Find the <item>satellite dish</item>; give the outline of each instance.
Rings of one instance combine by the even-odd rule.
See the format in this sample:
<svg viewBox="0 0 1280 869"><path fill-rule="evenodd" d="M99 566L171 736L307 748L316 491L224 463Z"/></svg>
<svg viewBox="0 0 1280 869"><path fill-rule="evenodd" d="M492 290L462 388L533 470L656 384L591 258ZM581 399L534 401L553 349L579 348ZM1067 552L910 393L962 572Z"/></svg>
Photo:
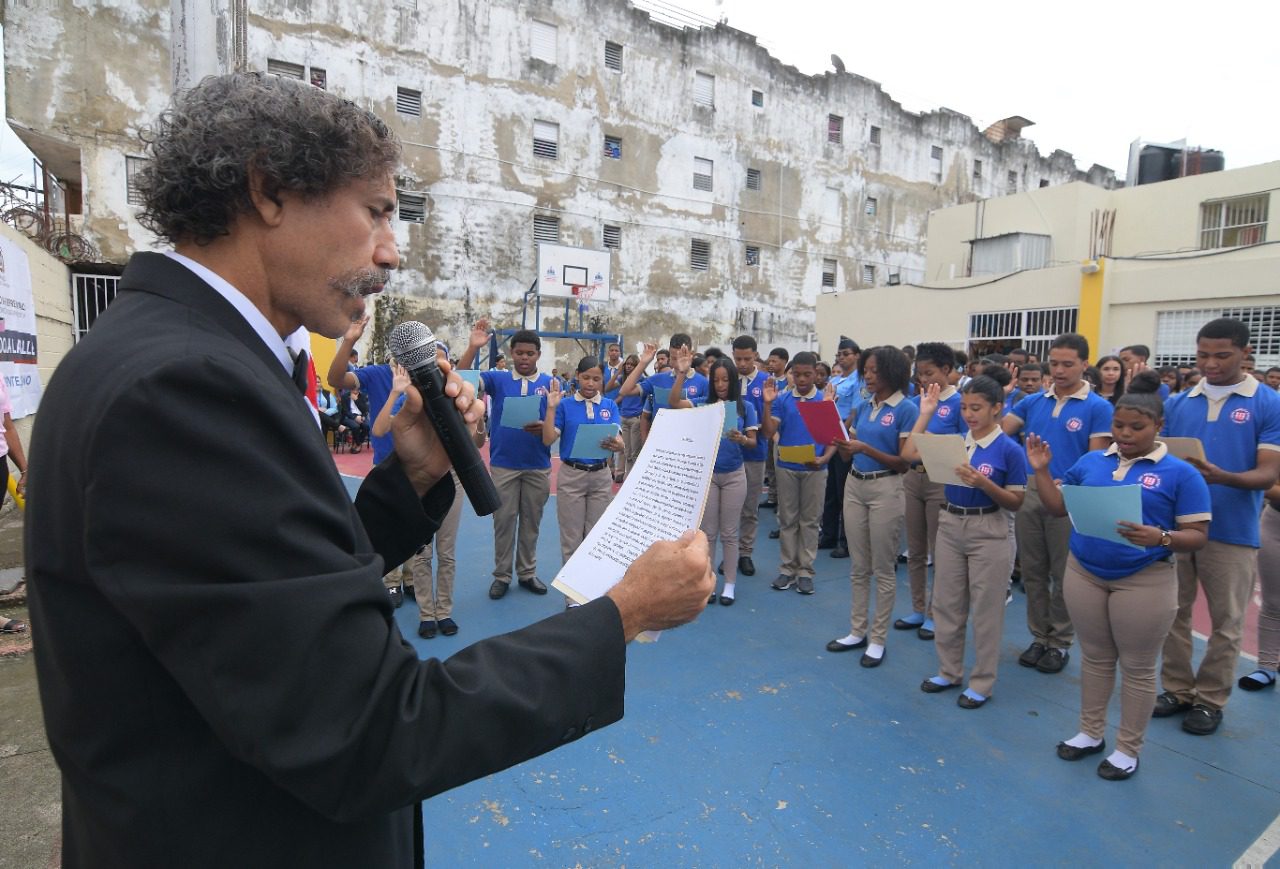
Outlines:
<svg viewBox="0 0 1280 869"><path fill-rule="evenodd" d="M836 72L841 74L846 72L845 64L838 55L832 53L830 60Z"/></svg>

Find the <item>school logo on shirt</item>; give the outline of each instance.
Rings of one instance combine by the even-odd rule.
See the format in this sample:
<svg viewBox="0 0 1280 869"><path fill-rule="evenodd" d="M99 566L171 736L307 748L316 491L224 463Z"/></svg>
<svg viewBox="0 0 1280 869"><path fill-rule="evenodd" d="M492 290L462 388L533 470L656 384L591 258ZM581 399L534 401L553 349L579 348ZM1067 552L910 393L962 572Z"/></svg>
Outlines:
<svg viewBox="0 0 1280 869"><path fill-rule="evenodd" d="M691 398L696 396L697 392L697 387L694 385L690 385L686 387L686 392Z"/></svg>
<svg viewBox="0 0 1280 869"><path fill-rule="evenodd" d="M609 420L611 416L611 412L607 409L602 409L600 412L601 419L605 420Z"/></svg>
<svg viewBox="0 0 1280 869"><path fill-rule="evenodd" d="M534 393L537 395L544 395L548 394L548 390L544 386L539 386L535 388Z"/></svg>
<svg viewBox="0 0 1280 869"><path fill-rule="evenodd" d="M1232 421L1238 424L1244 424L1248 422L1251 416L1250 411L1245 408L1241 408L1234 410L1231 414Z"/></svg>
<svg viewBox="0 0 1280 869"><path fill-rule="evenodd" d="M1066 430L1072 432L1077 432L1082 430L1084 424L1082 419L1077 417L1071 417L1066 424Z"/></svg>
<svg viewBox="0 0 1280 869"><path fill-rule="evenodd" d="M894 425L894 415L891 411L882 417L880 421L881 425L886 427Z"/></svg>
<svg viewBox="0 0 1280 869"><path fill-rule="evenodd" d="M1145 489L1154 489L1158 488L1161 482L1161 478L1158 474L1152 473L1146 473L1139 478L1139 482Z"/></svg>
<svg viewBox="0 0 1280 869"><path fill-rule="evenodd" d="M750 388L750 393L753 397L757 397L757 398L762 396L762 390L760 386L755 386Z"/></svg>
<svg viewBox="0 0 1280 869"><path fill-rule="evenodd" d="M994 472L994 467L988 463L982 463L977 468L978 472L987 477L991 477Z"/></svg>
<svg viewBox="0 0 1280 869"><path fill-rule="evenodd" d="M951 407L947 405L942 405L937 408L937 413L938 417L944 419L950 416L951 411Z"/></svg>

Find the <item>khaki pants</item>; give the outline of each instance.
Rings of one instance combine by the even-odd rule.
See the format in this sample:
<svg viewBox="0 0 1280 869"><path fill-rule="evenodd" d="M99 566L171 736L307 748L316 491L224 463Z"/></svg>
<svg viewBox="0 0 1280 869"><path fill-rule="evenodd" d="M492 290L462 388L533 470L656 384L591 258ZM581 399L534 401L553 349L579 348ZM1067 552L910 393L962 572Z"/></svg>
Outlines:
<svg viewBox="0 0 1280 869"><path fill-rule="evenodd" d="M1264 509L1261 521L1261 548L1258 555L1258 569L1261 597L1261 604L1258 621L1258 666L1270 670L1280 669L1280 511L1268 506Z"/></svg>
<svg viewBox="0 0 1280 869"><path fill-rule="evenodd" d="M902 475L892 475L872 480L860 480L851 473L846 484L844 507L845 526L851 560L852 607L851 612L851 633L858 637L868 637L868 619L872 576L876 582L876 608L869 635L870 642L885 645L891 620L896 590L896 562L898 551L898 527L903 515Z"/></svg>
<svg viewBox="0 0 1280 869"><path fill-rule="evenodd" d="M813 577L825 479L825 474L817 471L796 471L777 466L775 473L778 502L777 508L780 536L780 574L798 577Z"/></svg>
<svg viewBox="0 0 1280 869"><path fill-rule="evenodd" d="M410 582L414 585L421 621L438 621L451 616L454 584L456 569L456 543L463 502L465 498L460 482L455 475L456 494L452 505L436 534L410 561L408 566ZM438 569L433 577L432 561L434 556L438 561Z"/></svg>
<svg viewBox="0 0 1280 869"><path fill-rule="evenodd" d="M939 675L951 683L959 683L963 676L966 627L971 621L975 659L967 687L988 698L993 692L1000 657L1008 576L1009 543L1006 513L1002 510L984 515L962 516L941 511L935 556L932 613L935 625L935 648L939 661Z"/></svg>
<svg viewBox="0 0 1280 869"><path fill-rule="evenodd" d="M1121 716L1116 747L1131 757L1139 756L1155 703L1157 658L1177 609L1177 578L1174 564L1161 560L1125 578L1104 581L1083 568L1073 556L1069 558L1064 582L1066 601L1079 637L1082 656L1080 731L1093 738L1104 738L1107 707L1113 692L1117 661L1122 673Z"/></svg>
<svg viewBox="0 0 1280 869"><path fill-rule="evenodd" d="M516 576L521 579L533 578L536 574L537 543L542 513L550 493L550 469L534 469L522 470L492 467L491 474L502 503L493 515L495 564L493 574L495 579L510 584L514 551Z"/></svg>
<svg viewBox="0 0 1280 869"><path fill-rule="evenodd" d="M716 541L718 536L722 549L724 578L726 583L735 583L739 553L739 528L743 502L747 489L746 471L740 468L734 471L714 473L711 479L709 495L701 523L701 529L708 538L711 561L715 562Z"/></svg>
<svg viewBox="0 0 1280 869"><path fill-rule="evenodd" d="M923 469L911 469L904 476L903 484L904 500L905 533L908 550L908 571L913 611L933 618L929 608L928 583L928 557L931 552L935 552L939 526L939 512L945 501L944 486L930 481ZM935 554L935 586L937 575Z"/></svg>
<svg viewBox="0 0 1280 869"><path fill-rule="evenodd" d="M1162 687L1183 702L1201 703L1219 710L1225 706L1235 680L1235 669L1242 642L1245 609L1257 575L1257 550L1252 547L1211 541L1199 552L1180 554L1177 559L1177 614L1163 648ZM1212 627L1205 654L1198 670L1193 673L1191 662L1193 650L1191 632L1192 612L1198 585L1204 589Z"/></svg>
<svg viewBox="0 0 1280 869"><path fill-rule="evenodd" d="M613 496L613 482L607 466L601 470L589 471L574 468L562 463L558 469L557 490L557 516L559 528L562 564L567 562L605 511Z"/></svg>
<svg viewBox="0 0 1280 869"><path fill-rule="evenodd" d="M739 548L740 556L752 556L758 529L759 506L763 487L766 462L762 461L745 461L743 466L746 482L745 499L742 506L740 521Z"/></svg>
<svg viewBox="0 0 1280 869"><path fill-rule="evenodd" d="M619 472L624 475L634 466L644 442L641 424L641 416L623 417L621 427L621 433L624 444L624 452L615 454L618 460Z"/></svg>
<svg viewBox="0 0 1280 869"><path fill-rule="evenodd" d="M1074 633L1063 595L1063 579L1069 548L1071 525L1069 517L1053 517L1044 509L1033 480L1028 486L1023 504L1016 517L1015 525L1022 580L1026 598L1028 628L1034 640L1049 648L1067 649L1072 645Z"/></svg>
<svg viewBox="0 0 1280 869"><path fill-rule="evenodd" d="M777 488L776 457L777 445L775 440L771 439L768 445L765 462L764 489L767 493L767 500L771 503L777 503Z"/></svg>

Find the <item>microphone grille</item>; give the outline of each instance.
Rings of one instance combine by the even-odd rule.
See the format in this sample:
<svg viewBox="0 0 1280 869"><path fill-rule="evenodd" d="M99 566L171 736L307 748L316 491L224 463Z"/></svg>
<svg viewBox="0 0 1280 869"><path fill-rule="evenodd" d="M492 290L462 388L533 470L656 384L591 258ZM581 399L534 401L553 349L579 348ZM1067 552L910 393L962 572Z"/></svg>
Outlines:
<svg viewBox="0 0 1280 869"><path fill-rule="evenodd" d="M388 338L388 345L395 360L406 369L413 370L426 365L436 365L436 344L432 331L424 324L417 321L407 321L394 326Z"/></svg>

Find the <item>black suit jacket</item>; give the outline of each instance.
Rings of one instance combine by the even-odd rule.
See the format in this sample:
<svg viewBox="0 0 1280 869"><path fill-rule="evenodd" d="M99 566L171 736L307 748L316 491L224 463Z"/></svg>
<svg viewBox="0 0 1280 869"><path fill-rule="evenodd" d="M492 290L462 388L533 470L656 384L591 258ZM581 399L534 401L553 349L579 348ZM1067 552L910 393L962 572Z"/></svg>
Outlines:
<svg viewBox="0 0 1280 869"><path fill-rule="evenodd" d="M617 609L607 599L467 648L447 661L421 661L399 633L379 577L431 537L455 496L449 477L419 500L393 456L370 474L353 506L303 399L279 362L227 302L182 265L160 254L138 254L126 269L116 301L58 367L44 396L33 434L25 549L40 688L49 741L63 775L64 866L409 866L422 856L417 801L556 747L621 717L625 648Z"/></svg>

